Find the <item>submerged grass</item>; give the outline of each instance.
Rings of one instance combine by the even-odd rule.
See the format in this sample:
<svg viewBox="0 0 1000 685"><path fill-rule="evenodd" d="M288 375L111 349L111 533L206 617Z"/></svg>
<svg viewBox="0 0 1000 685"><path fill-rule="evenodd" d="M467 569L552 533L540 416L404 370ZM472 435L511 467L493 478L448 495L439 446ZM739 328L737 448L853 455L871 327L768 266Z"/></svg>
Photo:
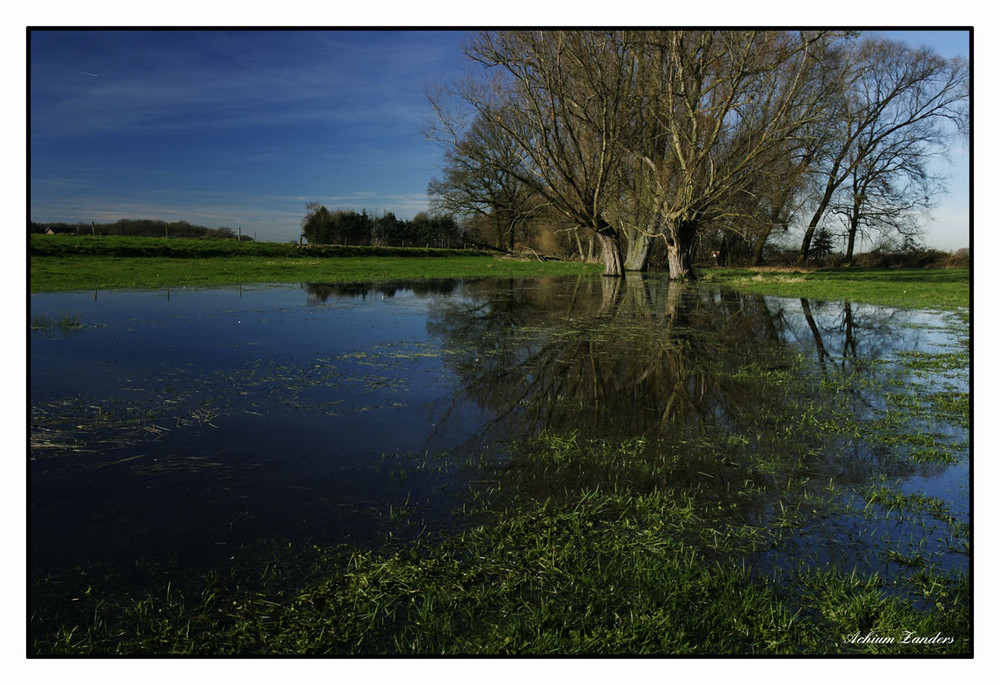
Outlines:
<svg viewBox="0 0 1000 685"><path fill-rule="evenodd" d="M879 574L859 574L831 569L796 569L780 580L755 577L745 565L708 558L701 549L686 542L684 532L699 525L690 503L655 493L640 496L592 491L580 493L575 502L539 502L440 542L384 553L339 550L322 554L315 561L319 581L292 589L281 584L281 567L266 567L263 588L251 589L230 578L215 578L198 590L181 591L168 586L118 602L99 599L89 589L76 599L81 623L64 626L33 644L43 653L129 654L745 654L968 654L968 583L921 568L907 580L927 608L889 591ZM878 641L868 636L894 638L894 642Z"/></svg>
<svg viewBox="0 0 1000 685"><path fill-rule="evenodd" d="M862 566L837 564L795 546L801 535L846 512L850 492L830 474L847 467L820 448L832 439L864 428L820 420L852 393L825 394L829 401L793 415L763 417L789 426L769 437L733 431L679 433L670 439L594 439L575 432L543 432L500 462L485 458L476 467L482 475L468 497L467 527L450 535L387 540L385 547L302 550L264 559L242 574L214 574L185 587L167 582L128 593L78 577L68 613L32 615L32 651L39 654L196 654L613 655L636 654L745 655L805 654L932 655L971 653L969 574L941 568L922 544L884 547L873 538L878 528L858 532L857 548L873 558ZM906 459L871 463L859 487L859 512L898 527L926 517L948 525L959 546L969 538L968 524L939 498L896 490L887 479ZM791 395L807 375L748 366L740 370L751 382L757 374ZM385 457L387 471L405 483L406 471L432 468L425 457ZM420 511L409 503L388 513L412 526ZM757 560L776 556L784 561L763 571ZM891 576L877 569L882 559L897 569ZM899 435L907 424L878 428ZM37 583L35 592L45 593L48 579Z"/></svg>
<svg viewBox="0 0 1000 685"><path fill-rule="evenodd" d="M80 330L84 327L82 314L62 314L58 315L33 315L30 324L30 329L33 332L46 331L60 331L66 333L72 332Z"/></svg>

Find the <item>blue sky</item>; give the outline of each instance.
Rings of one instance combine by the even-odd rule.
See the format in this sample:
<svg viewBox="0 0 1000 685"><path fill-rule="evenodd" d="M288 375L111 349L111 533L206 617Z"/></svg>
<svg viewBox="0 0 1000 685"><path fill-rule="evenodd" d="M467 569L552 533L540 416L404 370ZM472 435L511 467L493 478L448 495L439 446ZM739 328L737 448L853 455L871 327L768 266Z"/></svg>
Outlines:
<svg viewBox="0 0 1000 685"><path fill-rule="evenodd" d="M457 32L193 31L76 33L56 31L31 34L31 209L34 220L114 220L120 217L182 219L210 226L239 226L262 241L297 239L306 201L318 201L333 207L394 211L408 218L427 207L426 188L441 158L440 150L421 133L431 114L424 91L425 84L461 73L461 35Z"/></svg>
<svg viewBox="0 0 1000 685"><path fill-rule="evenodd" d="M30 56L30 208L33 221L112 221L123 217L185 220L202 225L239 227L259 240L296 240L307 202L321 202L332 208L388 210L407 218L427 208L426 184L438 171L442 150L422 134L432 115L424 86L456 77L467 67L461 54L462 33L455 31L266 31L44 31L32 33ZM968 155L962 142L948 171L953 175L950 195L943 200L927 233L927 243L947 250L968 245ZM914 42L929 44L946 56L969 54L965 32L919 32ZM894 32L891 37L913 40L913 34Z"/></svg>

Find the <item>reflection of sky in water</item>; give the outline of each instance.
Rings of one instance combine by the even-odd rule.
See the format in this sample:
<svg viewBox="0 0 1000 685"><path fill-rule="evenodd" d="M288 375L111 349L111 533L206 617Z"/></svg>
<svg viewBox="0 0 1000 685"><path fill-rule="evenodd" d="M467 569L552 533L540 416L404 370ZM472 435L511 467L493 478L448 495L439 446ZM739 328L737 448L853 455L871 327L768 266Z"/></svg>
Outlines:
<svg viewBox="0 0 1000 685"><path fill-rule="evenodd" d="M531 397L544 399L539 421L573 420L582 430L606 426L586 413L594 391L616 410L655 404L647 395L677 375L707 373L714 355L771 363L775 346L839 366L849 357L861 360L889 359L898 352L946 352L953 343L941 314L776 298L738 300L716 293L692 294L680 311L695 311L677 331L658 335L664 346L640 360L630 351L626 315L660 326L675 310L663 283L624 297L618 314L607 312L607 282L551 281L446 282L418 287L335 286L41 294L31 296L31 316L81 315L84 328L75 332L45 331L31 336L31 388L33 416L58 424L62 412L87 451L49 457L43 449L31 467L32 546L39 558L188 550L193 558L264 535L326 544L368 537L387 504L408 499L425 504L438 525L447 525L464 477L454 468L409 470L404 483L388 454L432 455L449 450L469 457L520 430L538 430L521 409ZM968 465L920 471L906 486L967 504ZM562 342L563 327L591 326L601 350L586 361L607 371L573 370L575 351L587 348ZM719 387L720 396L702 398L702 409L721 418L740 404ZM623 431L643 431L663 413L655 407L649 417L621 427ZM107 428L84 429L100 411L112 416ZM726 328L744 316L754 328L735 333ZM587 389L619 373L624 381ZM114 442L114 431L126 431L131 440Z"/></svg>

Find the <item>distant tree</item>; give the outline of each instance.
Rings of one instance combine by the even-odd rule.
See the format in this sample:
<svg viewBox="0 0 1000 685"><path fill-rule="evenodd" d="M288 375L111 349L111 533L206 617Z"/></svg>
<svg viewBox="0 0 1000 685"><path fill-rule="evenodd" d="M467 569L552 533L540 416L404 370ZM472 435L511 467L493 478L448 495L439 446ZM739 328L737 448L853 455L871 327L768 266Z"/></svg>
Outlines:
<svg viewBox="0 0 1000 685"><path fill-rule="evenodd" d="M49 226L55 233L71 233L81 235L98 235L111 236L200 238L225 237L232 238L236 236L231 234L231 229L215 229L181 220L170 223L162 220L144 219L130 219L122 218L111 223L101 224L94 222L79 222L75 224L56 222L44 225L32 223L32 226L41 226L42 233Z"/></svg>
<svg viewBox="0 0 1000 685"><path fill-rule="evenodd" d="M821 227L816 234L812 243L810 250L810 254L815 261L820 261L833 252L835 244L835 239L833 234L825 227Z"/></svg>
<svg viewBox="0 0 1000 685"><path fill-rule="evenodd" d="M450 131L452 145L446 150L442 178L433 178L428 187L432 208L445 214L486 217L492 226L493 244L499 249L513 249L517 239L526 237L527 226L548 204L511 170L518 167L518 150L516 142L500 127L492 126L482 117L478 117L467 132L463 134Z"/></svg>
<svg viewBox="0 0 1000 685"><path fill-rule="evenodd" d="M873 155L871 159L856 167L831 204L830 212L841 219L844 226L847 243L844 259L845 266L853 264L855 249L859 241L870 236L873 231L883 235L895 233L906 242L915 242L920 235L919 218L929 210L940 183L926 172L919 154L913 156L887 151L885 155Z"/></svg>
<svg viewBox="0 0 1000 685"><path fill-rule="evenodd" d="M386 246L394 244L401 238L401 232L399 226L399 222L393 212L386 212L381 217L373 218L371 230L371 244L374 246Z"/></svg>
<svg viewBox="0 0 1000 685"><path fill-rule="evenodd" d="M302 222L302 236L311 244L330 244L332 240L332 221L330 213L325 206L317 203L306 203L307 213Z"/></svg>

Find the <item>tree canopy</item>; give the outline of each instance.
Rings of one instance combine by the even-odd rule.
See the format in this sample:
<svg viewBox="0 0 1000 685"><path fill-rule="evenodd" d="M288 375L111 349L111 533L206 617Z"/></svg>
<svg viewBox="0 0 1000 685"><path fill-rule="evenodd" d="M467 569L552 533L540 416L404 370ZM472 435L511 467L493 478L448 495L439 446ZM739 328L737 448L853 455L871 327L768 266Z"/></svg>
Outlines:
<svg viewBox="0 0 1000 685"><path fill-rule="evenodd" d="M377 216L365 210L360 211L338 209L332 212L319 203L308 203L306 216L302 219L302 237L311 244L322 245L353 245L454 248L463 246L465 239L464 231L451 215L430 215L424 212L417 214L412 220L399 220L391 211Z"/></svg>

